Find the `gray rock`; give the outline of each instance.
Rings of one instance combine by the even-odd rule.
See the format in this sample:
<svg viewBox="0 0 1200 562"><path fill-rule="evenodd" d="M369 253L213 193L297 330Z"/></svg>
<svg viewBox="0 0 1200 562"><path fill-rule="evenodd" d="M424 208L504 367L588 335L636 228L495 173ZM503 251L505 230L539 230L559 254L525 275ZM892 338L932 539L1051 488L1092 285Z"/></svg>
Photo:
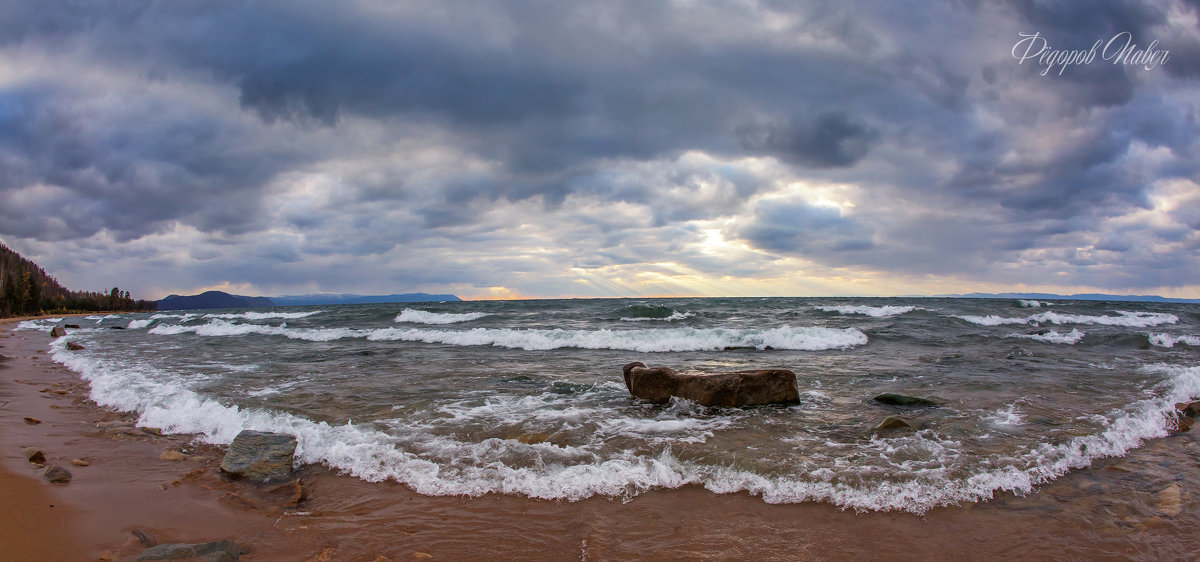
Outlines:
<svg viewBox="0 0 1200 562"><path fill-rule="evenodd" d="M779 369L769 369L711 373L699 372L678 372L667 367L648 367L639 361L624 365L623 372L624 378L631 395L657 403L665 403L673 396L687 399L706 406L742 406L772 404L796 404L800 403L795 374L791 370Z"/></svg>
<svg viewBox="0 0 1200 562"><path fill-rule="evenodd" d="M883 393L873 398L873 400L884 404L898 406L914 407L937 406L937 402L923 398L915 397L892 393Z"/></svg>
<svg viewBox="0 0 1200 562"><path fill-rule="evenodd" d="M192 544L181 543L157 545L148 549L136 558L137 561L156 560L174 560L190 558L200 558L206 562L233 562L239 559L241 551L240 547L233 541L224 538L224 540Z"/></svg>
<svg viewBox="0 0 1200 562"><path fill-rule="evenodd" d="M66 335L66 332L64 328L60 326L55 326L50 333L51 337L56 338L62 337Z"/></svg>
<svg viewBox="0 0 1200 562"><path fill-rule="evenodd" d="M291 435L244 430L235 437L222 461L220 468L221 472L235 479L242 479L257 483L276 483L292 479L292 467L296 445L296 438Z"/></svg>
<svg viewBox="0 0 1200 562"><path fill-rule="evenodd" d="M72 474L66 469L60 466L52 465L46 469L43 475L45 479L53 483L68 483L72 478Z"/></svg>
<svg viewBox="0 0 1200 562"><path fill-rule="evenodd" d="M891 430L903 429L914 430L918 429L917 425L911 420L905 418L894 416L889 416L874 428L875 433Z"/></svg>
<svg viewBox="0 0 1200 562"><path fill-rule="evenodd" d="M71 341L67 342L66 346L68 350L83 350L87 348L75 342Z"/></svg>

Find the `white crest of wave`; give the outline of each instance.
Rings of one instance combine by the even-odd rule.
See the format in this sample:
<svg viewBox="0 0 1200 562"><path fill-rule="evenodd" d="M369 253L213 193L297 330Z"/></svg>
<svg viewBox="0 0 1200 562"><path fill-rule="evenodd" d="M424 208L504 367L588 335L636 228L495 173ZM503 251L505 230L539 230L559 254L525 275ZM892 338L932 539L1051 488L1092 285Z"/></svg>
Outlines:
<svg viewBox="0 0 1200 562"><path fill-rule="evenodd" d="M876 317L889 317L910 312L919 308L912 306L897 306L887 305L883 306L849 305L840 305L838 306L819 306L814 308L827 312L834 312L845 315L855 314Z"/></svg>
<svg viewBox="0 0 1200 562"><path fill-rule="evenodd" d="M1043 306L1051 306L1054 304L1052 303L1035 300L1026 300L1022 299L1018 301L1021 307L1030 308L1039 308Z"/></svg>
<svg viewBox="0 0 1200 562"><path fill-rule="evenodd" d="M153 318L148 319L135 319L130 321L126 328L129 329L140 329L145 328L157 321Z"/></svg>
<svg viewBox="0 0 1200 562"><path fill-rule="evenodd" d="M470 321L492 315L489 313L475 312L465 313L440 313L406 308L400 314L395 317L394 322L400 322L442 325Z"/></svg>
<svg viewBox="0 0 1200 562"><path fill-rule="evenodd" d="M1063 344L1074 345L1084 338L1086 334L1079 330L1074 328L1066 334L1061 334L1055 330L1050 330L1044 333L1038 334L1020 334L1014 333L1009 335L1008 337L1024 338L1047 343Z"/></svg>
<svg viewBox="0 0 1200 562"><path fill-rule="evenodd" d="M768 329L721 329L671 328L636 330L501 329L481 328L462 330L411 328L388 328L369 330L342 328L297 328L251 324L238 324L215 319L206 324L192 326L160 324L148 330L150 334L171 335L190 333L205 336L275 335L310 341L331 341L339 339L364 337L372 341L399 341L433 343L461 346L491 346L530 350L547 350L565 348L626 350L644 352L719 351L728 348L765 348L811 351L849 348L867 344L868 337L857 328L793 327L786 326Z"/></svg>
<svg viewBox="0 0 1200 562"><path fill-rule="evenodd" d="M325 311L317 310L315 311L291 312L259 312L251 311L239 313L205 314L202 318L220 319L224 319L228 320L233 319L259 320L276 319L296 319L308 317Z"/></svg>
<svg viewBox="0 0 1200 562"><path fill-rule="evenodd" d="M685 312L681 313L673 310L669 316L660 318L648 317L620 317L621 321L637 322L646 321L664 321L669 322L687 319L693 317L695 314L691 312Z"/></svg>
<svg viewBox="0 0 1200 562"><path fill-rule="evenodd" d="M716 351L732 348L807 350L843 349L867 344L867 336L856 328L792 327L785 326L771 329L719 329L671 328L640 330L488 329L482 328L460 331L387 328L373 331L366 337L373 341L408 341L466 346L483 345L530 350L547 350L563 348L626 350L644 352Z"/></svg>
<svg viewBox="0 0 1200 562"><path fill-rule="evenodd" d="M1183 335L1175 336L1164 333L1150 333L1148 336L1149 341L1152 345L1160 347L1171 348L1180 343L1191 346L1200 346L1200 336L1190 335Z"/></svg>
<svg viewBox="0 0 1200 562"><path fill-rule="evenodd" d="M1011 318L992 315L983 316L963 315L954 315L954 317L979 325L992 326L1011 324L1036 324L1049 323L1058 325L1066 324L1105 325L1112 326L1145 327L1178 323L1178 317L1174 314L1151 312L1139 312L1117 311L1118 316L1095 316L1059 313L1051 311L1020 318Z"/></svg>

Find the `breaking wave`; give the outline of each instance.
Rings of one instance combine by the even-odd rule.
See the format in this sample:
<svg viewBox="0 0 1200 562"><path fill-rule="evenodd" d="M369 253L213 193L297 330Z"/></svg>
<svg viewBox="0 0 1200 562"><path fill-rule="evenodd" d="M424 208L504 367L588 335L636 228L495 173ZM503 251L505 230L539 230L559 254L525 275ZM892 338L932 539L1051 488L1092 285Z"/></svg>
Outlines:
<svg viewBox="0 0 1200 562"><path fill-rule="evenodd" d="M1015 324L1028 324L1035 325L1046 323L1059 325L1066 324L1084 324L1135 327L1149 327L1164 324L1174 324L1180 319L1174 314L1151 312L1139 312L1117 311L1118 316L1096 316L1068 314L1050 311L1019 318L1012 318L993 315L980 316L964 315L955 315L955 317L977 325L992 326Z"/></svg>
<svg viewBox="0 0 1200 562"><path fill-rule="evenodd" d="M395 317L394 322L400 322L442 325L470 321L489 316L492 314L479 312L463 313L440 313L406 308L400 314Z"/></svg>
<svg viewBox="0 0 1200 562"><path fill-rule="evenodd" d="M863 315L874 317L889 317L910 312L919 308L912 306L858 306L842 305L840 306L819 306L814 308L827 312L834 312L846 315L852 314Z"/></svg>

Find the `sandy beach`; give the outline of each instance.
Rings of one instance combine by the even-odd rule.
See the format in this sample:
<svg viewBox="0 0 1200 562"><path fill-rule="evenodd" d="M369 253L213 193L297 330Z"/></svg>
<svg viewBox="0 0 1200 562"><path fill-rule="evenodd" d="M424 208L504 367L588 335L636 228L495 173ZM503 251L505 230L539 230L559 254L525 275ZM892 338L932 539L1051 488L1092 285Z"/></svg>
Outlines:
<svg viewBox="0 0 1200 562"><path fill-rule="evenodd" d="M157 435L153 428L137 428L133 416L100 408L88 399L88 385L45 353L51 337L40 331L13 331L14 322L0 324L0 431L3 525L4 559L132 560L151 543L192 543L231 539L243 548L243 560L365 560L514 558L556 560L645 559L836 559L865 556L882 559L959 559L970 557L1085 559L1181 559L1200 548L1194 529L1200 521L1200 488L1194 478L1200 446L1193 432L1156 440L1120 459L1104 459L1089 469L1073 472L1026 497L1002 495L989 502L939 508L920 516L906 513L858 513L819 503L772 505L747 494L715 494L695 486L646 493L626 500L597 498L576 502L533 500L518 496L490 494L479 498L422 496L395 482L371 483L310 464L298 470L306 498L296 503L295 488L270 491L221 479L217 469L223 450L195 443L186 435ZM45 469L25 459L25 447L42 449L46 466L64 466L73 476L68 484L51 484L42 477Z"/></svg>

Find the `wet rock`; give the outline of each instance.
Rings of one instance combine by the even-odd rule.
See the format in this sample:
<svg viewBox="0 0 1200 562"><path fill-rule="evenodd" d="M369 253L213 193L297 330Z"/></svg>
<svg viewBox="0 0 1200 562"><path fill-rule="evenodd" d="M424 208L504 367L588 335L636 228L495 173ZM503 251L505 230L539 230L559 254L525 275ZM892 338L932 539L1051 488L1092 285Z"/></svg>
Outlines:
<svg viewBox="0 0 1200 562"><path fill-rule="evenodd" d="M71 459L70 462L73 465L83 467L89 466L91 464L87 461L81 459L75 458L77 459Z"/></svg>
<svg viewBox="0 0 1200 562"><path fill-rule="evenodd" d="M156 560L174 560L192 558L199 558L207 562L231 562L239 559L241 551L237 544L230 540L223 540L204 543L188 544L183 543L158 545L148 549L136 558L137 561Z"/></svg>
<svg viewBox="0 0 1200 562"><path fill-rule="evenodd" d="M24 417L23 419L26 424L31 425L37 425L42 423L41 421L35 418L31 417Z"/></svg>
<svg viewBox="0 0 1200 562"><path fill-rule="evenodd" d="M114 330L124 330L125 328L126 327L116 326L110 326L109 329Z"/></svg>
<svg viewBox="0 0 1200 562"><path fill-rule="evenodd" d="M168 449L161 453L159 459L166 461L181 461L187 459L188 455L176 450L172 449Z"/></svg>
<svg viewBox="0 0 1200 562"><path fill-rule="evenodd" d="M74 324L64 324L63 327L69 329L81 329L80 325Z"/></svg>
<svg viewBox="0 0 1200 562"><path fill-rule="evenodd" d="M903 429L908 430L918 430L917 425L911 420L905 418L894 416L889 416L876 426L873 431L877 433L886 431Z"/></svg>
<svg viewBox="0 0 1200 562"><path fill-rule="evenodd" d="M1176 423L1175 431L1180 433L1189 431L1194 423L1193 418L1182 414L1178 414L1175 421Z"/></svg>
<svg viewBox="0 0 1200 562"><path fill-rule="evenodd" d="M56 326L51 330L50 334L52 338L57 338L62 337L66 335L65 329L61 326Z"/></svg>
<svg viewBox="0 0 1200 562"><path fill-rule="evenodd" d="M43 475L45 479L53 483L68 483L72 478L72 474L66 469L60 466L54 465L50 465L46 470Z"/></svg>
<svg viewBox="0 0 1200 562"><path fill-rule="evenodd" d="M1158 493L1158 511L1169 517L1177 517L1182 511L1182 490L1178 484L1172 483L1166 488L1162 490Z"/></svg>
<svg viewBox="0 0 1200 562"><path fill-rule="evenodd" d="M26 447L22 449L23 453L29 462L37 464L43 464L46 460L43 452L40 448L34 447Z"/></svg>
<svg viewBox="0 0 1200 562"><path fill-rule="evenodd" d="M144 427L140 428L142 432L153 435L161 436L162 432L161 428L153 427Z"/></svg>
<svg viewBox="0 0 1200 562"><path fill-rule="evenodd" d="M298 478L293 480L268 489L267 493L281 499L284 506L289 507L296 507L304 501L307 497L307 490L303 485L302 480Z"/></svg>
<svg viewBox="0 0 1200 562"><path fill-rule="evenodd" d="M918 407L937 406L938 403L928 399L892 393L883 393L873 398L874 401L884 404L897 406L912 407Z"/></svg>
<svg viewBox="0 0 1200 562"><path fill-rule="evenodd" d="M624 378L631 395L657 403L667 403L672 396L688 399L706 406L744 406L770 404L796 404L800 403L795 374L791 370L769 369L714 373L694 372L678 372L667 367L647 367L644 363L634 362L624 366L623 371Z"/></svg>
<svg viewBox="0 0 1200 562"><path fill-rule="evenodd" d="M85 347L75 342L71 341L66 344L67 349L74 351L87 349Z"/></svg>
<svg viewBox="0 0 1200 562"><path fill-rule="evenodd" d="M296 445L296 438L291 435L244 430L235 437L222 461L220 468L221 472L235 479L242 479L257 483L283 482L292 479L292 467Z"/></svg>
<svg viewBox="0 0 1200 562"><path fill-rule="evenodd" d="M1177 403L1175 405L1176 410L1183 415L1192 418L1200 417L1200 401L1191 401L1193 402Z"/></svg>

